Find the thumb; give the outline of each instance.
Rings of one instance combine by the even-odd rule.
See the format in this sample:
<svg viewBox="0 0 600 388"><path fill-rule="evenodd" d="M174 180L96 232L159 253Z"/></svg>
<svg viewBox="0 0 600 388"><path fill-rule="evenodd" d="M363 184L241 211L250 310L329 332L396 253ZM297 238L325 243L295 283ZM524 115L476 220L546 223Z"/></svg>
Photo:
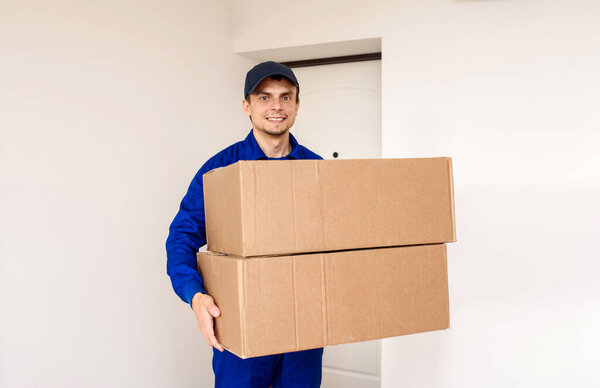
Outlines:
<svg viewBox="0 0 600 388"><path fill-rule="evenodd" d="M209 310L210 314L214 317L216 317L220 316L220 309L215 305L214 305L209 308Z"/></svg>

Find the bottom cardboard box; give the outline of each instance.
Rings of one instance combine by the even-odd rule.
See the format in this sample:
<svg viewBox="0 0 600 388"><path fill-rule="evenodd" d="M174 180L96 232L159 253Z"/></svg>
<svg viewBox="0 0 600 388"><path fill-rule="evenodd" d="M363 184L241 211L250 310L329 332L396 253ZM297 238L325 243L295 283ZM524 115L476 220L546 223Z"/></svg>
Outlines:
<svg viewBox="0 0 600 388"><path fill-rule="evenodd" d="M246 258L205 252L198 252L198 265L207 290L221 310L221 315L215 322L217 337L226 349L243 358L273 354L443 329L449 328L449 307L447 273L446 248L443 244L370 249L287 256Z"/></svg>

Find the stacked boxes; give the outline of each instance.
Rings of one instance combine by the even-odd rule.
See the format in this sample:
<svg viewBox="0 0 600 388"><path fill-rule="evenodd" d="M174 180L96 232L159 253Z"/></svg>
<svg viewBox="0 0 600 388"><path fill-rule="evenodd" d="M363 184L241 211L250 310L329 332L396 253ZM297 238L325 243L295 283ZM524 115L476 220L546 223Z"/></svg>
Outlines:
<svg viewBox="0 0 600 388"><path fill-rule="evenodd" d="M208 290L221 310L221 317L216 319L217 338L228 350L244 358L449 328L447 270L445 242L455 241L454 211L451 160L447 158L424 158L420 159L243 161L204 174L205 211L209 252L198 253L198 264Z"/></svg>

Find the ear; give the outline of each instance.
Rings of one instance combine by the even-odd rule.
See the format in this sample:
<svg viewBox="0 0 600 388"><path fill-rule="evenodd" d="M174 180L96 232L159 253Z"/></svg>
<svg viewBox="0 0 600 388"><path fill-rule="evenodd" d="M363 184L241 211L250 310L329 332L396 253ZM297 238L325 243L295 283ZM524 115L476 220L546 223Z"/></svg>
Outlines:
<svg viewBox="0 0 600 388"><path fill-rule="evenodd" d="M246 99L243 99L242 102L242 108L245 114L250 117L250 105Z"/></svg>

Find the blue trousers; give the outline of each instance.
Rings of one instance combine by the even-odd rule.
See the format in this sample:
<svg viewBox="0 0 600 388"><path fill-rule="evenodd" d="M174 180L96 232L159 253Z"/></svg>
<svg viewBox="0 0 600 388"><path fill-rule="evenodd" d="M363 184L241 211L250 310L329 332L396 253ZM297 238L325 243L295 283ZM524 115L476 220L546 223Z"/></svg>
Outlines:
<svg viewBox="0 0 600 388"><path fill-rule="evenodd" d="M322 362L323 348L273 355L242 359L224 349L223 353L213 349L213 368L215 375L215 388L267 388L271 386L275 388L315 388L320 387L322 374Z"/></svg>

